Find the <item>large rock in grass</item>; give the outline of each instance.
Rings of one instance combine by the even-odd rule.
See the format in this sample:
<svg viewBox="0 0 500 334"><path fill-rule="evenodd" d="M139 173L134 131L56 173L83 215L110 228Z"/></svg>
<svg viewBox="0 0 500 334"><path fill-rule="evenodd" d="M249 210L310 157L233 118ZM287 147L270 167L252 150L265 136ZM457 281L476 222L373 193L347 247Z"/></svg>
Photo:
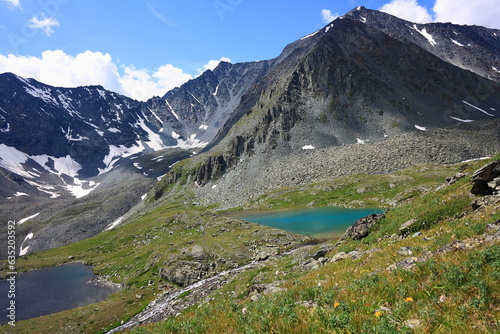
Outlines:
<svg viewBox="0 0 500 334"><path fill-rule="evenodd" d="M473 184L471 192L475 195L484 196L493 194L499 190L500 178L500 160L497 160L486 165L472 174L471 180Z"/></svg>
<svg viewBox="0 0 500 334"><path fill-rule="evenodd" d="M385 214L372 214L361 218L358 220L351 226L347 229L345 233L340 240L345 240L348 236L354 240L358 240L364 238L368 236L370 227L374 225L378 221L385 218Z"/></svg>
<svg viewBox="0 0 500 334"><path fill-rule="evenodd" d="M160 274L161 278L168 281L176 284L182 287L185 287L207 277L211 276L215 271L217 265L215 262L205 261L174 261L170 263L169 262L168 266L160 269Z"/></svg>

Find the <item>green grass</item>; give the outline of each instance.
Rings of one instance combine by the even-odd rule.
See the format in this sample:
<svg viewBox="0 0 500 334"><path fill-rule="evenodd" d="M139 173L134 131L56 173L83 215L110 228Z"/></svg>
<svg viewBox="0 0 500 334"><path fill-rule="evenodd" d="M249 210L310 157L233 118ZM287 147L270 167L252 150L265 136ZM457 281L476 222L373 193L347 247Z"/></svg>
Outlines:
<svg viewBox="0 0 500 334"><path fill-rule="evenodd" d="M384 270L391 264L404 259L396 251L401 247L412 247L413 255L417 257L433 252L454 241L477 237L484 233L486 225L500 219L500 214L494 207L472 213L469 176L440 191L434 191L448 177L459 171L472 172L487 162L476 162L467 167L456 165L445 166L433 165L420 166L387 175L357 175L305 186L280 189L262 196L240 209L257 209L302 206L373 206L390 208L385 218L373 226L369 236L359 241L348 240L329 253L329 257L340 251L380 249L358 259L329 263L314 271L304 271L298 264L320 247L304 248L301 255L291 255L266 262L263 267L246 271L209 296L211 300L189 308L179 316L162 322L133 329L132 333L387 333L453 332L489 333L498 332L499 308L500 248L498 244L476 246L471 252L466 250L443 254L418 264L414 270ZM140 311L160 293L173 287L158 276L159 270L173 256L181 256L183 248L199 244L226 260L227 267L220 266L220 270L247 263L253 254L247 249L250 244L257 249L275 238L285 236L283 232L225 217L210 208L194 205L194 195L189 192L181 192L182 187L172 186L177 198L167 196L118 228L74 244L29 255L26 259L18 259L18 271L55 265L77 260L92 264L97 273L110 276L113 281L122 284L125 289L100 303L39 318L19 322L11 333L98 333L118 325ZM264 297L254 302L249 299L249 287L258 282L278 284L287 289L284 293ZM413 218L417 222L408 233L399 233L400 225ZM414 230L423 233L420 237L409 237Z"/></svg>
<svg viewBox="0 0 500 334"><path fill-rule="evenodd" d="M133 329L132 333L362 333L454 333L458 332L489 333L499 332L500 306L500 247L499 243L477 245L474 249L443 253L417 264L414 270L385 270L389 265L405 259L396 252L401 247L410 246L416 258L457 240L473 239L484 233L486 225L500 219L500 213L490 207L481 212L473 212L469 205L473 199L469 192L471 186L467 178L439 191L422 191L408 199L404 199L387 213L386 218L376 224L368 238L358 241L349 240L331 252L329 256L341 251L349 252L355 249L366 251L375 247L380 249L358 259L329 263L314 271L304 273L292 256L269 262L258 271L243 274L212 295L213 301L202 306L188 309L180 316L155 324ZM285 189L263 196L259 205L277 204L285 197L287 205L304 205L310 200L311 191L319 186L312 185L303 189L303 195L298 188ZM253 302L249 298L248 291L257 276L260 283L278 282L279 286L288 289L283 293L265 297ZM414 230L422 233L421 237L389 238L398 235L401 224L412 218L416 219ZM348 189L331 188L336 195L343 191L349 193L356 187L343 180ZM426 185L442 183L432 177L424 178ZM404 179L418 188L418 172L414 173L415 181ZM482 166L483 162L469 167L470 171ZM327 199L327 193L316 192L319 197ZM278 278L274 274L277 269L281 273ZM377 198L384 200L384 195Z"/></svg>

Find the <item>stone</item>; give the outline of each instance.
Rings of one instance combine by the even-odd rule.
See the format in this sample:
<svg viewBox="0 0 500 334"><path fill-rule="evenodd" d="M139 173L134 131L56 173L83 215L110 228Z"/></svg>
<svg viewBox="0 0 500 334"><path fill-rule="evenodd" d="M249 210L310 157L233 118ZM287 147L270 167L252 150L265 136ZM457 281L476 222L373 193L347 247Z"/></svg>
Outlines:
<svg viewBox="0 0 500 334"><path fill-rule="evenodd" d="M173 261L167 265L169 266L160 269L160 277L163 279L176 284L182 287L185 287L198 281L206 277L215 270L216 266L216 262L206 261Z"/></svg>
<svg viewBox="0 0 500 334"><path fill-rule="evenodd" d="M458 173L451 177L446 178L446 180L449 185L453 184L467 175L467 174L458 172L460 173Z"/></svg>
<svg viewBox="0 0 500 334"><path fill-rule="evenodd" d="M286 288L276 287L277 286L272 286L263 291L263 294L266 296L272 295L284 292L288 291L287 290Z"/></svg>
<svg viewBox="0 0 500 334"><path fill-rule="evenodd" d="M185 255L194 259L201 260L205 258L206 257L206 253L203 247L199 245L195 245L191 247L187 247L183 249L182 248L182 253Z"/></svg>
<svg viewBox="0 0 500 334"><path fill-rule="evenodd" d="M306 308L310 309L314 309L318 307L318 304L315 302L311 300L309 301L300 301L295 303L295 305L300 305L305 307Z"/></svg>
<svg viewBox="0 0 500 334"><path fill-rule="evenodd" d="M260 294L255 294L256 295L252 295L250 298L251 301L254 302L258 301L260 299L264 297Z"/></svg>
<svg viewBox="0 0 500 334"><path fill-rule="evenodd" d="M336 254L330 259L331 264L332 263L337 262L343 260L347 258L347 253L344 252L340 252Z"/></svg>
<svg viewBox="0 0 500 334"><path fill-rule="evenodd" d="M372 214L361 218L358 220L351 226L347 229L345 233L340 240L345 240L348 236L354 240L358 240L364 238L369 235L369 231L370 227L374 225L378 221L385 218L385 214Z"/></svg>
<svg viewBox="0 0 500 334"><path fill-rule="evenodd" d="M402 232L408 231L411 227L417 220L416 218L413 218L404 223L400 226L399 231Z"/></svg>
<svg viewBox="0 0 500 334"><path fill-rule="evenodd" d="M487 195L483 197L477 199L472 202L471 206L473 210L477 210L482 207L492 205L500 201L500 197L491 195Z"/></svg>
<svg viewBox="0 0 500 334"><path fill-rule="evenodd" d="M312 259L307 260L299 266L305 270L315 270L319 269L320 264L319 261L315 260L311 258Z"/></svg>
<svg viewBox="0 0 500 334"><path fill-rule="evenodd" d="M398 255L405 256L411 256L412 254L412 247L401 247L397 252Z"/></svg>
<svg viewBox="0 0 500 334"><path fill-rule="evenodd" d="M481 196L490 195L494 194L494 188L490 187L489 183L500 177L500 160L497 160L486 165L473 173L471 180L473 184L471 191L472 194ZM496 185L496 182L493 184Z"/></svg>
<svg viewBox="0 0 500 334"><path fill-rule="evenodd" d="M364 253L364 252L358 250L354 250L347 254L347 257L351 259L357 259L361 257Z"/></svg>

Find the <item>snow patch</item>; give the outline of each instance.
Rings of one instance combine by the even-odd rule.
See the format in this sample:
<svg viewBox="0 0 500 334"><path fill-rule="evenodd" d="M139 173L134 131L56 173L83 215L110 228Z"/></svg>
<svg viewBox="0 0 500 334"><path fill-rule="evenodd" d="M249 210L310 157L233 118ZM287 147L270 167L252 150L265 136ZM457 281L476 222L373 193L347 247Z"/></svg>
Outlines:
<svg viewBox="0 0 500 334"><path fill-rule="evenodd" d="M303 37L299 40L303 40L311 37L317 34L320 30L319 30L315 32L306 36Z"/></svg>
<svg viewBox="0 0 500 334"><path fill-rule="evenodd" d="M27 183L37 188L39 192L44 192L50 195L52 199L57 198L61 196L62 195L53 191L55 188L56 187L45 184L40 183L30 180L25 180Z"/></svg>
<svg viewBox="0 0 500 334"><path fill-rule="evenodd" d="M59 104L57 101L47 88L39 88L35 87L30 84L28 84L27 88L26 86L24 87L26 92L34 97L42 99L44 102L58 106Z"/></svg>
<svg viewBox="0 0 500 334"><path fill-rule="evenodd" d="M468 120L468 119L466 120L451 116L448 116L451 118L458 121L468 123L468 122L472 122L475 120Z"/></svg>
<svg viewBox="0 0 500 334"><path fill-rule="evenodd" d="M327 33L333 26L333 24L328 25L325 29L325 33ZM343 16L342 16L340 17L339 18L339 19L343 19Z"/></svg>
<svg viewBox="0 0 500 334"><path fill-rule="evenodd" d="M421 131L426 131L427 129L428 128L424 127L418 125L414 125L416 129L420 130Z"/></svg>
<svg viewBox="0 0 500 334"><path fill-rule="evenodd" d="M367 19L365 17L361 17L360 22L365 23L367 22Z"/></svg>
<svg viewBox="0 0 500 334"><path fill-rule="evenodd" d="M302 150L313 150L316 148L312 145L306 145L302 147Z"/></svg>
<svg viewBox="0 0 500 334"><path fill-rule="evenodd" d="M68 128L66 132L61 126L61 130L65 136L68 141L78 141L89 140L89 138L88 137L84 137L80 135L77 135L77 137L73 137L72 132L73 131L68 125Z"/></svg>
<svg viewBox="0 0 500 334"><path fill-rule="evenodd" d="M136 141L137 146L134 145L130 147L127 147L123 145L118 146L110 145L109 148L109 153L105 157L102 162L107 166L103 169L99 168L99 175L105 173L109 171L113 168L115 163L121 158L125 158L138 153L142 152L145 148L140 141Z"/></svg>
<svg viewBox="0 0 500 334"><path fill-rule="evenodd" d="M357 144L365 144L366 142L366 140L361 140L363 139L356 138L357 140Z"/></svg>
<svg viewBox="0 0 500 334"><path fill-rule="evenodd" d="M479 158L466 160L459 163L466 163L475 161L486 160L492 158L490 157L481 157Z"/></svg>
<svg viewBox="0 0 500 334"><path fill-rule="evenodd" d="M208 129L208 125L207 124L204 124L200 125L199 129L203 130L207 130Z"/></svg>
<svg viewBox="0 0 500 334"><path fill-rule="evenodd" d="M170 110L176 119L180 121L180 119L178 115L176 114L174 110L169 103L168 100L165 99L165 101Z"/></svg>
<svg viewBox="0 0 500 334"><path fill-rule="evenodd" d="M196 134L192 134L187 140L180 139L177 139L177 145L169 148L180 148L184 149L197 148L204 148L207 144L208 146L208 142L203 142L198 139L196 139Z"/></svg>
<svg viewBox="0 0 500 334"><path fill-rule="evenodd" d="M124 217L125 216L121 216L109 225L108 226L105 230L110 230L117 226L117 225L123 221Z"/></svg>
<svg viewBox="0 0 500 334"><path fill-rule="evenodd" d="M463 47L466 46L453 39L450 40L455 44L459 46Z"/></svg>
<svg viewBox="0 0 500 334"><path fill-rule="evenodd" d="M40 214L40 213L40 212L33 215L22 219L17 222L18 225L20 225L27 221L36 217Z"/></svg>
<svg viewBox="0 0 500 334"><path fill-rule="evenodd" d="M21 245L20 249L19 256L24 256L26 253L27 255L28 249L31 247L29 246L23 248L24 243L28 240L32 239L34 235L33 233L29 233L25 238Z"/></svg>
<svg viewBox="0 0 500 334"><path fill-rule="evenodd" d="M147 193L141 196L141 200L144 200L147 196L148 194Z"/></svg>
<svg viewBox="0 0 500 334"><path fill-rule="evenodd" d="M500 69L499 71L496 67L492 66L492 68L495 72L500 73Z"/></svg>
<svg viewBox="0 0 500 334"><path fill-rule="evenodd" d="M115 133L121 132L122 131L118 129L113 127L114 128L110 128L106 129L110 132Z"/></svg>
<svg viewBox="0 0 500 334"><path fill-rule="evenodd" d="M425 28L421 30L418 30L417 26L415 23L413 26L414 29L427 39L429 43L433 46L436 46L437 44L437 42L433 39L432 35L427 32Z"/></svg>
<svg viewBox="0 0 500 334"><path fill-rule="evenodd" d="M153 131L146 125L144 120L140 118L140 122L136 124L136 127L142 128L146 133L147 131L149 140L144 142L147 145L155 151L161 150L162 149L166 147L158 134Z"/></svg>
<svg viewBox="0 0 500 334"><path fill-rule="evenodd" d="M8 146L4 144L0 144L0 166L15 174L28 178L33 178L33 176L25 170L21 164L26 163L28 159L28 155L12 147Z"/></svg>
<svg viewBox="0 0 500 334"><path fill-rule="evenodd" d="M68 185L64 187L76 198L81 198L87 195L94 190L100 184L93 181L83 181L76 178L74 178L74 185Z"/></svg>
<svg viewBox="0 0 500 334"><path fill-rule="evenodd" d="M188 92L198 103L198 104L203 105L192 93Z"/></svg>
<svg viewBox="0 0 500 334"><path fill-rule="evenodd" d="M469 103L465 101L461 101L465 104L475 109L480 111L489 116L494 117L494 115L489 113L482 109Z"/></svg>

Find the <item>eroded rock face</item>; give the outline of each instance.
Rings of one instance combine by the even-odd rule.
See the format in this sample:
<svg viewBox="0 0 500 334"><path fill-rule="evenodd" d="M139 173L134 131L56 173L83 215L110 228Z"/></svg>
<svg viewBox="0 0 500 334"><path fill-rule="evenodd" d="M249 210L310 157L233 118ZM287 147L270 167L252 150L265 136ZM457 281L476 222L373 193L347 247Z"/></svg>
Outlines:
<svg viewBox="0 0 500 334"><path fill-rule="evenodd" d="M375 224L379 220L385 218L385 214L372 214L365 217L361 218L352 225L352 226L348 228L344 235L341 239L342 241L348 237L352 238L354 240L358 240L366 237L369 233L369 228Z"/></svg>
<svg viewBox="0 0 500 334"><path fill-rule="evenodd" d="M473 184L472 191L471 189L472 194L481 196L492 195L500 190L500 160L498 160L493 162L486 165L472 174L471 180Z"/></svg>
<svg viewBox="0 0 500 334"><path fill-rule="evenodd" d="M198 281L206 277L210 276L211 273L214 272L217 266L216 262L208 261L174 261L166 267L160 269L160 276L164 279L180 286L185 287Z"/></svg>

